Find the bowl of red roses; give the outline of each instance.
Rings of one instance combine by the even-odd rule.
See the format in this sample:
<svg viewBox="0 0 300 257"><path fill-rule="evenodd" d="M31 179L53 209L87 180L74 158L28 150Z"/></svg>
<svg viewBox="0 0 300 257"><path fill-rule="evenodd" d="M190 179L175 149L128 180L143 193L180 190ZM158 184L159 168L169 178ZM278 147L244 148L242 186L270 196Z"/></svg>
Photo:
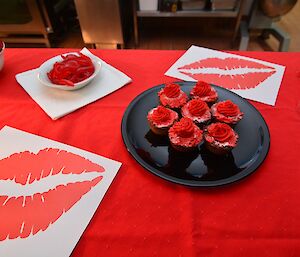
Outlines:
<svg viewBox="0 0 300 257"><path fill-rule="evenodd" d="M87 85L96 77L99 72L101 68L101 61L93 59L79 52L72 52L53 57L42 64L38 69L37 76L42 85L58 89L67 90L76 90L81 88Z"/></svg>

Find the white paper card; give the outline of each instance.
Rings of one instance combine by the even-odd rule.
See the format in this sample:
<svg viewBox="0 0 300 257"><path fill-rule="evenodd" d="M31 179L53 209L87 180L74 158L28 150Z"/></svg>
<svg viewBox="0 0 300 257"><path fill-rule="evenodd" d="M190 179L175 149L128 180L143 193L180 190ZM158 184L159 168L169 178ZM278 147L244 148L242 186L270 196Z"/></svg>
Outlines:
<svg viewBox="0 0 300 257"><path fill-rule="evenodd" d="M284 66L264 61L242 56L195 46L191 46L170 68L165 74L165 75L181 79L187 81L203 81L226 88L236 93L245 98L272 105L275 105L276 100L278 93L285 69Z"/></svg>
<svg viewBox="0 0 300 257"><path fill-rule="evenodd" d="M0 256L11 257L68 257L77 243L122 164L120 163L83 150L5 126L0 132L0 218Z"/></svg>
<svg viewBox="0 0 300 257"><path fill-rule="evenodd" d="M132 81L128 76L113 67L91 53L88 49L84 48L81 52L93 59L99 60L102 64L99 74L85 87L78 90L68 91L52 88L42 85L37 78L37 69L24 72L16 75L16 79L18 82L40 107L54 120L55 120L80 108L101 98L117 90Z"/></svg>

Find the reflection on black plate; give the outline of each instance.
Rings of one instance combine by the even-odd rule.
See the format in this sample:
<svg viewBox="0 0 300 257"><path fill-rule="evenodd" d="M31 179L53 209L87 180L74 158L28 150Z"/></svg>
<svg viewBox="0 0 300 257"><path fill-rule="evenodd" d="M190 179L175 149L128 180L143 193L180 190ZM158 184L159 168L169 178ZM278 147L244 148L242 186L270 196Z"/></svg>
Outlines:
<svg viewBox="0 0 300 257"><path fill-rule="evenodd" d="M239 135L239 141L237 147L227 155L219 156L211 154L202 143L195 152L183 153L178 152L171 147L169 143L168 137L161 137L154 134L149 130L149 126L146 118L148 111L158 105L158 100L157 93L165 85L159 85L144 92L135 98L128 107L123 117L122 124L122 134L124 142L128 150L138 163L151 172L167 180L184 185L200 187L207 187L223 185L240 180L255 171L264 160L268 152L270 143L270 137L268 128L261 114L246 100L232 92L220 87L214 86L219 95L219 101L229 99L236 103L244 114L244 118L236 125L235 130ZM181 86L182 90L189 94L190 90L194 86L194 82L177 82Z"/></svg>

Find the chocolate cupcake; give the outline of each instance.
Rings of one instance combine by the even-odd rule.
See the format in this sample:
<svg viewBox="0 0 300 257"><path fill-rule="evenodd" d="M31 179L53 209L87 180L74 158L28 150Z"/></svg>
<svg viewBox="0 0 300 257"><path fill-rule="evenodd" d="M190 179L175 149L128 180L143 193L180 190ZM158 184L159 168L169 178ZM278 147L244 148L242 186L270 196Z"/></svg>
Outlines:
<svg viewBox="0 0 300 257"><path fill-rule="evenodd" d="M170 128L168 133L171 144L173 148L179 151L185 152L187 151L191 151L195 150L203 138L203 132L199 127L195 125L191 119L184 117L179 121L177 122Z"/></svg>
<svg viewBox="0 0 300 257"><path fill-rule="evenodd" d="M211 108L211 112L213 117L215 121L219 122L223 122L232 126L236 124L242 119L244 114L240 111L239 107L230 100L226 100L226 101L219 102L214 104Z"/></svg>
<svg viewBox="0 0 300 257"><path fill-rule="evenodd" d="M219 155L226 154L236 147L238 140L238 134L228 125L224 123L221 123L217 122L219 123L215 123L208 125L204 131L204 139L206 148L211 152Z"/></svg>
<svg viewBox="0 0 300 257"><path fill-rule="evenodd" d="M176 111L179 111L182 106L187 102L188 98L186 94L186 93L181 90L179 85L174 83L169 83L162 89L158 92L159 100L161 104L162 105L168 108L172 109Z"/></svg>
<svg viewBox="0 0 300 257"><path fill-rule="evenodd" d="M195 124L201 127L205 126L204 125L208 124L211 119L211 116L210 109L206 103L206 102L203 101L199 99L195 99L191 100L182 107L181 112L182 116L185 117L189 118L195 122Z"/></svg>
<svg viewBox="0 0 300 257"><path fill-rule="evenodd" d="M174 124L174 122L178 120L178 113L162 106L158 106L158 107L152 109L148 112L147 119L149 123L150 128L152 132L158 135L167 135L168 133L169 128Z"/></svg>
<svg viewBox="0 0 300 257"><path fill-rule="evenodd" d="M216 90L209 84L205 82L201 81L198 81L192 89L190 93L191 98L194 99L199 99L206 102L208 105L212 105L214 103L218 100L218 94Z"/></svg>

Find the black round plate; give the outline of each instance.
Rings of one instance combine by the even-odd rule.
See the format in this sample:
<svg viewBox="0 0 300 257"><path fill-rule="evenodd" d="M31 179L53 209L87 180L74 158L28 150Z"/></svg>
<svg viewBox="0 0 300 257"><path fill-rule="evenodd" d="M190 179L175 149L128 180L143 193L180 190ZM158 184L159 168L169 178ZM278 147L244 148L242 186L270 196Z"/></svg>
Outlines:
<svg viewBox="0 0 300 257"><path fill-rule="evenodd" d="M244 118L234 127L239 136L238 146L228 154L223 156L218 156L210 153L202 143L196 152L182 153L178 152L171 147L168 138L155 135L150 130L147 119L147 112L158 105L158 98L157 94L161 88L165 86L164 84L151 88L144 92L135 98L128 107L122 119L122 134L123 140L128 150L135 160L147 170L164 179L183 185L199 187L210 187L223 185L237 181L254 172L264 160L268 152L270 144L270 136L267 124L257 109L246 100L234 93L218 86L212 86L217 90L219 97L219 101L229 99L236 103L244 114ZM195 82L177 82L181 87L188 95Z"/></svg>

